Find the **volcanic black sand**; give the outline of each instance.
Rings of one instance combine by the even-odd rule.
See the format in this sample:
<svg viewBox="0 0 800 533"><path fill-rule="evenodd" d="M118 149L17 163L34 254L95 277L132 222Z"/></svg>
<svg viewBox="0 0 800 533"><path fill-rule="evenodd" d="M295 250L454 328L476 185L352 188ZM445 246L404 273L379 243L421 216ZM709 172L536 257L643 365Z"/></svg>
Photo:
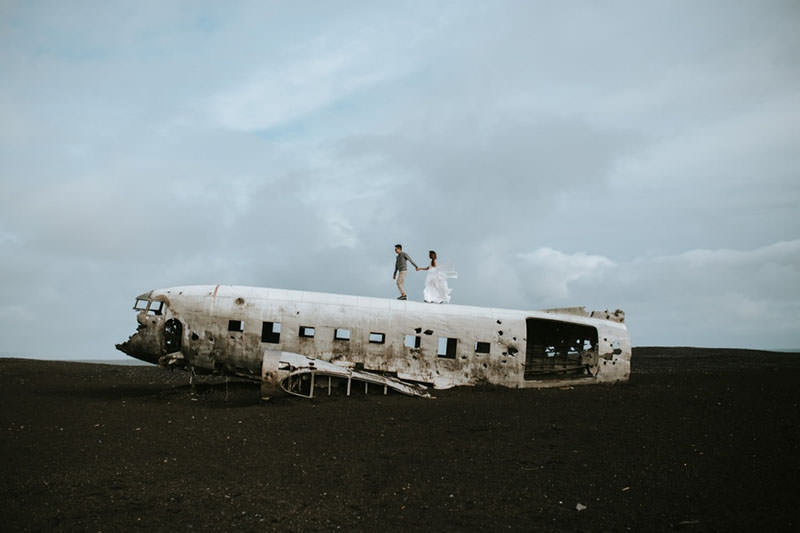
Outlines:
<svg viewBox="0 0 800 533"><path fill-rule="evenodd" d="M295 398L260 401L257 386L215 379L200 382L193 397L185 374L157 368L0 359L0 395L2 530L281 530L621 530L761 531L797 530L800 498L799 404L800 354L682 348L640 348L635 350L630 383L543 390L468 388L437 392L435 400L376 394L306 400Z"/></svg>

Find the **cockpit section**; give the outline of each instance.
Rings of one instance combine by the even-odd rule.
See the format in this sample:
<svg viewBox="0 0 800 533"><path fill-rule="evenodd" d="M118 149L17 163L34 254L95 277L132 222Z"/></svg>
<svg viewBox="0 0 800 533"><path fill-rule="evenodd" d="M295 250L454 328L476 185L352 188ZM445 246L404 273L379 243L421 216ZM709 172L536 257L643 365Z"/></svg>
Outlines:
<svg viewBox="0 0 800 533"><path fill-rule="evenodd" d="M165 313L167 309L167 303L159 298L153 298L151 293L145 293L136 298L133 308L137 313L137 320L139 324L135 333L124 343L117 344L116 348L130 356L154 364L159 364L161 359L165 354L180 350L181 343L182 329L180 322L174 319L166 320Z"/></svg>

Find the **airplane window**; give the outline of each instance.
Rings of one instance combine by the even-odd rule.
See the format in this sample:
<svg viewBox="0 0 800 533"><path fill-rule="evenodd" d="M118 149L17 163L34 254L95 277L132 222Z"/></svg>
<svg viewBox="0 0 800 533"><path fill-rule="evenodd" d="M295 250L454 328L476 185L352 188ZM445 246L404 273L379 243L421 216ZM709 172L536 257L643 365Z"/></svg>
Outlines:
<svg viewBox="0 0 800 533"><path fill-rule="evenodd" d="M478 353L482 353L486 354L490 353L490 343L488 342L483 342L479 341L475 343L475 352Z"/></svg>
<svg viewBox="0 0 800 533"><path fill-rule="evenodd" d="M146 310L148 305L149 301L145 299L137 299L135 303L134 308L136 310Z"/></svg>
<svg viewBox="0 0 800 533"><path fill-rule="evenodd" d="M382 344L385 343L385 335L386 334L382 333L371 332L369 335L369 342L372 343Z"/></svg>
<svg viewBox="0 0 800 533"><path fill-rule="evenodd" d="M300 326L299 332L299 336L302 337L309 338L313 338L315 334L315 328L313 327L304 326Z"/></svg>
<svg viewBox="0 0 800 533"><path fill-rule="evenodd" d="M276 344L280 342L280 323L276 322L263 322L262 327L261 342L270 343L276 343Z"/></svg>
<svg viewBox="0 0 800 533"><path fill-rule="evenodd" d="M348 329L340 328L336 328L335 330L334 339L337 340L350 340L350 330Z"/></svg>
<svg viewBox="0 0 800 533"><path fill-rule="evenodd" d="M420 348L420 343L421 339L420 336L410 335L405 336L404 346L411 348Z"/></svg>
<svg viewBox="0 0 800 533"><path fill-rule="evenodd" d="M440 337L438 341L438 349L437 353L439 357L455 359L456 355L456 349L458 340L455 338L450 338Z"/></svg>
<svg viewBox="0 0 800 533"><path fill-rule="evenodd" d="M163 302L159 301L151 301L150 304L148 312L155 315L161 315L163 306Z"/></svg>
<svg viewBox="0 0 800 533"><path fill-rule="evenodd" d="M244 321L238 320L229 320L228 329L228 331L235 332L240 332L244 331Z"/></svg>

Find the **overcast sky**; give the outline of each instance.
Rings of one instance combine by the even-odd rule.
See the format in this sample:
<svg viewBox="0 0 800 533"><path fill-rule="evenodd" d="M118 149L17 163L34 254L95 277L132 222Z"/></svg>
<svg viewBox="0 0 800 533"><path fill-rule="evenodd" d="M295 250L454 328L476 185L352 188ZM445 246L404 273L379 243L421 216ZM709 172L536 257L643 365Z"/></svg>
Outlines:
<svg viewBox="0 0 800 533"><path fill-rule="evenodd" d="M6 355L80 359L126 357L113 348L135 330L134 296L151 289L194 284L239 284L395 298L393 245L400 241L414 260L425 263L428 248L460 273L453 283L453 303L526 309L582 304L591 309L625 309L633 345L683 345L777 349L800 348L800 5L796 1L534 2L356 2L73 2L0 1L0 351ZM424 274L410 271L407 286L411 299L421 299Z"/></svg>

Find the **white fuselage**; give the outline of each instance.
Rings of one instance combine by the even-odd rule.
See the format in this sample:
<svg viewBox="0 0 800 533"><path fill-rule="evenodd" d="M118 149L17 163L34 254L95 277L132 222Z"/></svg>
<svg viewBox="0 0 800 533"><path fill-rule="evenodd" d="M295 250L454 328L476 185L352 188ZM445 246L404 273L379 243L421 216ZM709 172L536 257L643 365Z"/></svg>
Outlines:
<svg viewBox="0 0 800 533"><path fill-rule="evenodd" d="M261 378L265 352L288 352L352 368L390 374L399 379L431 384L438 388L485 383L514 387L537 387L581 383L622 381L629 378L631 345L621 312L586 313L582 308L545 311L521 311L275 289L212 285L179 287L148 292L137 298L140 330L118 348L135 357L164 365L173 363L199 371Z"/></svg>

